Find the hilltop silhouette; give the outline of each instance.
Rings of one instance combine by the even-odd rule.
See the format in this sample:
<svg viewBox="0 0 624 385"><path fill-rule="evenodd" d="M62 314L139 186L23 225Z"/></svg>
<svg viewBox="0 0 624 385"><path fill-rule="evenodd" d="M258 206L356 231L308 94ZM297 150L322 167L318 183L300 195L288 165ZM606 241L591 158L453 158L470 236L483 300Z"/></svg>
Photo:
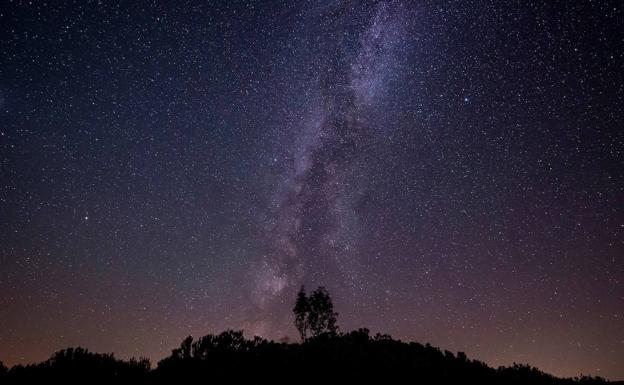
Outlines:
<svg viewBox="0 0 624 385"><path fill-rule="evenodd" d="M0 384L199 384L329 384L362 383L389 384L393 383L434 384L602 384L607 382L599 377L582 377L570 379L557 378L528 365L514 364L508 367L493 368L480 361L469 359L462 351L456 354L425 344L396 340L384 333L371 336L368 329L360 329L346 333L339 333L330 295L321 286L308 297L302 287L294 308L295 324L302 337L302 343L280 343L257 337L247 340L241 331L228 330L217 335L210 334L197 339L189 336L153 369L147 359L120 360L109 354L98 354L79 347L61 350L44 362L25 366L17 365L9 369L0 362Z"/></svg>

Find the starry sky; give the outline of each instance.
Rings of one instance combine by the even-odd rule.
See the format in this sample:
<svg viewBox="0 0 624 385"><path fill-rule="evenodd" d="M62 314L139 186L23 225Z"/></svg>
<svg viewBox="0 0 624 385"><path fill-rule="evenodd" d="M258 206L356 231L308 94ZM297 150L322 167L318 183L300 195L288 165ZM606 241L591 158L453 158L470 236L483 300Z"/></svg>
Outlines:
<svg viewBox="0 0 624 385"><path fill-rule="evenodd" d="M562 377L589 373L624 380L624 5L619 1L406 1L290 1L256 2L2 1L0 8L0 360L9 365L45 360L54 350L79 345L124 357L162 358L187 335L199 336L235 327L272 339L296 338L291 312L298 287L326 286L332 294L342 330L366 327L405 340L425 342L500 366L522 361Z"/></svg>

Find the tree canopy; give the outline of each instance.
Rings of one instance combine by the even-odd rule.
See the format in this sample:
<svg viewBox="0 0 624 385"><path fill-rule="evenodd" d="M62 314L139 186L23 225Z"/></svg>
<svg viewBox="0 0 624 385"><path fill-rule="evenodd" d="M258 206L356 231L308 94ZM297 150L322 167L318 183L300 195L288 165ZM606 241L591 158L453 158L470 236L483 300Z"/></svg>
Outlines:
<svg viewBox="0 0 624 385"><path fill-rule="evenodd" d="M332 299L328 292L324 287L320 286L308 296L306 295L305 288L302 286L298 293L293 311L295 318L295 325L303 342L307 341L308 336L317 337L325 334L330 335L336 335L338 330L337 319L338 313L334 312Z"/></svg>

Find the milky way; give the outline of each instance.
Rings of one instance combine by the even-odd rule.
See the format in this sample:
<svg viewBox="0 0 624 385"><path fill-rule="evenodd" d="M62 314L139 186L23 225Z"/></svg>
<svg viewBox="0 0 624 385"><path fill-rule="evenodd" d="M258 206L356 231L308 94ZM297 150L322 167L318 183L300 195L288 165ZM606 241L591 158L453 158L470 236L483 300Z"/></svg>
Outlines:
<svg viewBox="0 0 624 385"><path fill-rule="evenodd" d="M298 287L326 286L333 296L343 332L360 327L465 353L495 366L524 361L558 375L594 374L624 379L624 259L623 11L620 2L523 2L515 3L423 1L215 2L208 4L181 1L159 4L138 1L122 5L84 1L74 5L3 2L0 11L0 360L9 365L46 359L54 350L79 345L125 357L145 355L157 362L187 335L199 336L233 327L276 340L298 338L290 314Z"/></svg>
<svg viewBox="0 0 624 385"><path fill-rule="evenodd" d="M309 90L310 98L306 101L313 113L298 123L301 127L294 127L295 140L284 163L283 178L276 193L276 202L272 214L274 218L266 229L272 248L252 271L257 280L254 290L258 304L262 307L285 291L288 297L307 280L313 282L342 282L353 289L360 287L362 280L356 254L361 224L357 216L357 207L366 188L367 168L366 148L376 139L372 133L372 124L367 117L371 106L383 97L384 78L393 59L392 46L399 37L386 4L382 3L370 9L365 8L356 12L344 10L343 5L329 6L323 11L332 22L320 28L319 34L347 34L346 19L355 16L361 21L362 32L348 35L349 39L328 44L323 55L317 58L320 69L316 82L318 88ZM335 272L337 276L329 277L330 272Z"/></svg>

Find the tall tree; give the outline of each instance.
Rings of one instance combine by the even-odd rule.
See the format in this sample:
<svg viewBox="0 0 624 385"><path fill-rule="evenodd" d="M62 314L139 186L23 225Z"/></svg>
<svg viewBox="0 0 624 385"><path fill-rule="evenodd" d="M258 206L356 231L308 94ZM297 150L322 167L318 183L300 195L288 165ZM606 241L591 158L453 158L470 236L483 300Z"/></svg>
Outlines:
<svg viewBox="0 0 624 385"><path fill-rule="evenodd" d="M338 329L336 321L337 313L333 311L333 305L332 300L327 290L323 287L319 287L309 296L306 295L305 288L302 286L298 293L293 312L295 316L295 325L300 335L301 339L305 342L309 335L317 337L323 334L335 335Z"/></svg>
<svg viewBox="0 0 624 385"><path fill-rule="evenodd" d="M308 322L309 311L310 309L308 298L307 298L304 286L301 287L297 295L295 306L293 309L295 316L295 325L298 331L303 342L307 341L307 333L309 325Z"/></svg>
<svg viewBox="0 0 624 385"><path fill-rule="evenodd" d="M308 321L311 332L312 335L316 337L323 334L335 335L338 329L336 318L339 313L333 312L333 303L328 291L324 287L320 286L312 293L308 299L309 307L309 314Z"/></svg>

